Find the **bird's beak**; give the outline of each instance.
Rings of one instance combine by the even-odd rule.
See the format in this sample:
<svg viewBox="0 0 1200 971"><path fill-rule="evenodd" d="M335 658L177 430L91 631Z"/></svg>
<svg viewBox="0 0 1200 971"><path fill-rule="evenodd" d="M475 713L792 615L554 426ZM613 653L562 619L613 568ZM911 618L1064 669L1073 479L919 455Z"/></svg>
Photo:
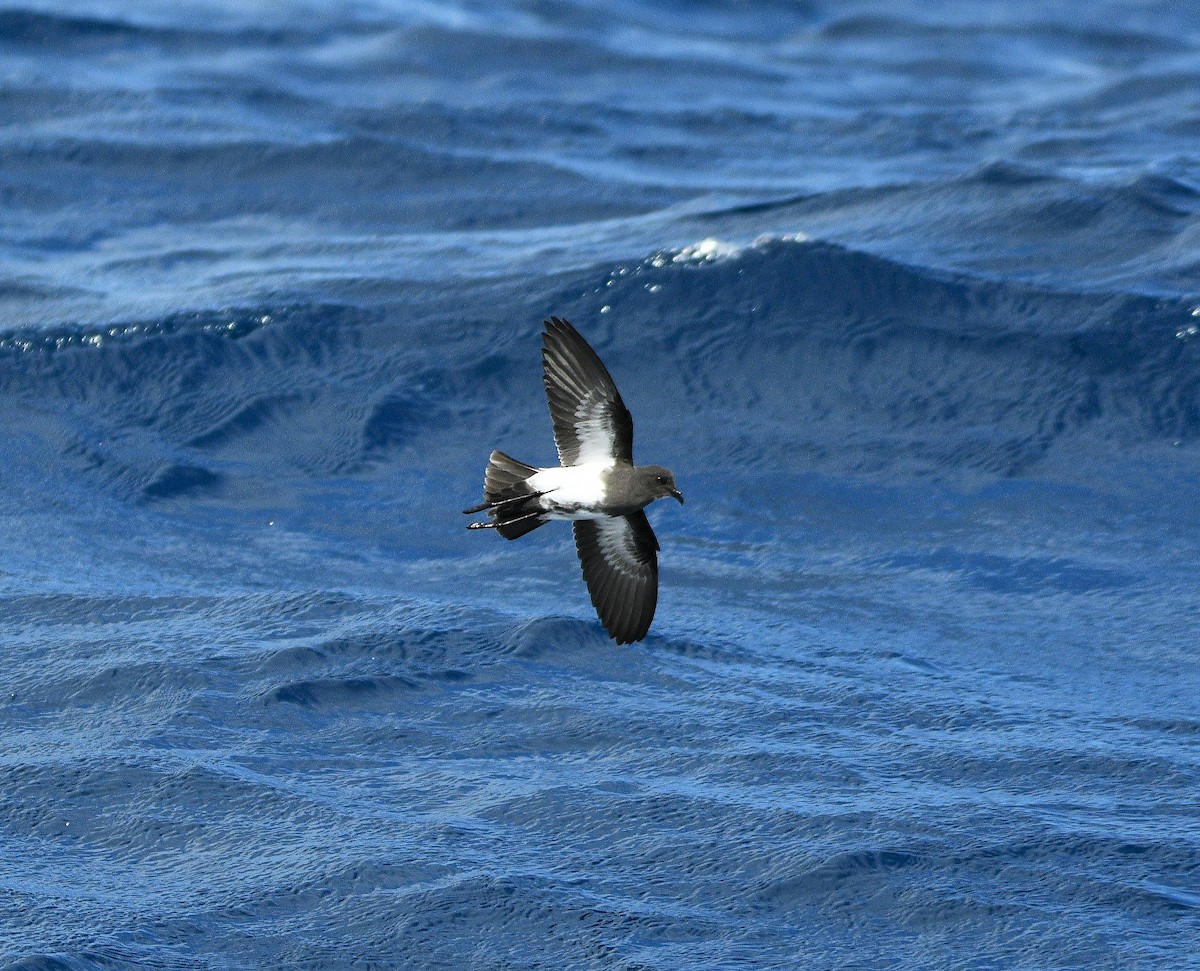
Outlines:
<svg viewBox="0 0 1200 971"><path fill-rule="evenodd" d="M680 504L684 504L684 498L681 492L677 489L671 490L671 495L678 500Z"/></svg>

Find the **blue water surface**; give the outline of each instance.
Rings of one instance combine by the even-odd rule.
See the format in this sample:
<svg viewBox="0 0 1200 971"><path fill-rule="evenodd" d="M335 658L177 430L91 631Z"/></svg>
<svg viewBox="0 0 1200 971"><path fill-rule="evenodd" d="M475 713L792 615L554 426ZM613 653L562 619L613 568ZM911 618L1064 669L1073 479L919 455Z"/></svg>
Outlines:
<svg viewBox="0 0 1200 971"><path fill-rule="evenodd" d="M1165 2L673 2L510 0L312 2L29 0L0 6L0 966L13 969L1183 969L1200 965L1200 26L1193 4ZM540 377L538 330L550 313L572 319L608 362L636 419L638 458L673 467L689 504L650 510L663 546L659 613L647 641L617 648L595 620L567 528L551 525L516 543L462 529L494 446L535 464L555 461Z"/></svg>

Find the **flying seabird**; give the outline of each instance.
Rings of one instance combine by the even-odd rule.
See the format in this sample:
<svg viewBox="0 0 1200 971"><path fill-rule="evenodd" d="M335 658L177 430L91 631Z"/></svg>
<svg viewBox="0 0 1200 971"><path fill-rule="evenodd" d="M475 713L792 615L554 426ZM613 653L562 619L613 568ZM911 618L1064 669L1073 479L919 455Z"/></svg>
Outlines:
<svg viewBox="0 0 1200 971"><path fill-rule="evenodd" d="M491 521L470 523L469 529L495 528L507 540L517 539L550 520L571 520L583 574L594 606L605 629L619 645L644 639L656 610L658 579L657 556L660 545L642 509L657 498L673 497L684 503L670 470L656 465L633 465L633 421L609 373L593 349L567 320L554 317L545 322L543 358L544 380L560 467L536 468L493 450L485 474L484 503L464 511L468 515L486 511Z"/></svg>

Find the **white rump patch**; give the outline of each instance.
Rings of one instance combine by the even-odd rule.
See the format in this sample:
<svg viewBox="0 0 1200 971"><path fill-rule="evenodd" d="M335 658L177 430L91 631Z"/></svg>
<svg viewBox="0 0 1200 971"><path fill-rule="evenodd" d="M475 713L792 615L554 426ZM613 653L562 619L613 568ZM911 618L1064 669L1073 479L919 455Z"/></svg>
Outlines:
<svg viewBox="0 0 1200 971"><path fill-rule="evenodd" d="M605 495L603 473L613 467L612 459L602 462L592 462L566 467L554 467L541 469L526 481L535 492L548 492L538 500L540 506L547 511L548 518L568 520L577 519L604 519L604 514L596 510L604 503Z"/></svg>

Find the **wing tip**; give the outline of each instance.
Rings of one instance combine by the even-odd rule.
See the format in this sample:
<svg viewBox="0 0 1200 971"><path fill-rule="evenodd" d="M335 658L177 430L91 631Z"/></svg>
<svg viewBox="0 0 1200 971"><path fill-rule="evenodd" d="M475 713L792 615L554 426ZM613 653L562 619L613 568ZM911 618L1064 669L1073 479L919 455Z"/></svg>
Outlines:
<svg viewBox="0 0 1200 971"><path fill-rule="evenodd" d="M618 646L625 646L641 642L648 636L650 624L646 624L645 629L640 630L615 632L606 628L605 629L609 636Z"/></svg>
<svg viewBox="0 0 1200 971"><path fill-rule="evenodd" d="M544 321L542 356L544 365L565 355L567 343L580 338L578 331L564 318L552 316Z"/></svg>
<svg viewBox="0 0 1200 971"><path fill-rule="evenodd" d="M543 321L544 328L543 337L547 344L550 339L562 340L580 336L579 333L567 319L556 316L552 316Z"/></svg>

